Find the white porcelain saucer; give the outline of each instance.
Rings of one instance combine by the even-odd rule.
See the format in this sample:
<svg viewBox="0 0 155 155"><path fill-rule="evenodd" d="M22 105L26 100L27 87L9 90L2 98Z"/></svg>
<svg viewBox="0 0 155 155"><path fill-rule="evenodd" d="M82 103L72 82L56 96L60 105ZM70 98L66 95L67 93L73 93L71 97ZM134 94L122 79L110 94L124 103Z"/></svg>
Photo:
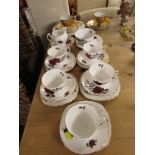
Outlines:
<svg viewBox="0 0 155 155"><path fill-rule="evenodd" d="M100 60L106 63L110 62L109 61L109 57L107 52L104 52L104 56L102 60L100 59L90 59L86 57L86 54L85 56L86 51L82 50L78 53L77 58L77 64L81 67L85 69L88 69L91 65L92 64L96 61Z"/></svg>
<svg viewBox="0 0 155 155"><path fill-rule="evenodd" d="M103 40L101 36L97 35L94 35L94 36L93 40L97 40L96 41L100 43L98 44L103 44ZM83 49L83 46L80 44L79 43L76 39L76 43L77 47L78 47L82 49Z"/></svg>
<svg viewBox="0 0 155 155"><path fill-rule="evenodd" d="M109 144L111 135L111 124L110 119L108 113L102 105L98 103L91 101L78 101L80 102L75 102L75 103L68 106L67 107L64 111L62 115L62 116L59 129L60 129L60 137L64 144L64 146L73 152L79 154L88 154L93 153L99 151L104 148ZM79 105L77 104L81 105L82 104L89 105L95 109L93 110L96 110L98 114L102 115L104 118L104 122L98 126L96 130L92 135L87 138L82 138L82 139L76 136L73 136L68 130L66 126L66 116L69 110L74 106ZM85 107L78 107L80 108L84 108L80 110L84 110Z"/></svg>
<svg viewBox="0 0 155 155"><path fill-rule="evenodd" d="M50 57L48 56L46 57L45 62L44 61L46 71L51 69L58 68L63 70L67 72L74 68L74 67L76 63L76 59L73 53L69 52L71 53L68 53L68 54L64 61L61 62L56 64L57 65L51 66L49 64Z"/></svg>
<svg viewBox="0 0 155 155"><path fill-rule="evenodd" d="M50 97L46 96L46 93L43 86L41 84L40 91L40 97L42 101L45 105L52 106L57 106L66 104L71 102L77 97L79 89L78 83L75 77L72 75L68 73L67 73L69 78L70 78L68 82L68 86L66 87L55 95L54 97Z"/></svg>

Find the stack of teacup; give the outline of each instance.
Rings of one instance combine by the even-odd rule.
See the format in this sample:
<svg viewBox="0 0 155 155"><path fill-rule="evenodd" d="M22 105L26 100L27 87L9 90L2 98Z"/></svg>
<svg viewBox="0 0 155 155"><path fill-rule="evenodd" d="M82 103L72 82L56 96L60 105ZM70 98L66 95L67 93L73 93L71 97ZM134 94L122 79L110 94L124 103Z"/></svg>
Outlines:
<svg viewBox="0 0 155 155"><path fill-rule="evenodd" d="M92 64L89 69L82 74L80 81L80 89L82 94L87 98L92 100L101 101L109 100L113 99L118 96L120 89L120 85L118 75L118 71L115 71L113 67L109 64L105 63L99 61Z"/></svg>
<svg viewBox="0 0 155 155"><path fill-rule="evenodd" d="M42 84L40 87L40 97L42 101L45 105L52 106L57 106L69 103L73 101L77 96L79 88L78 83L75 77L71 74L65 72L61 69L51 69L44 74L42 78Z"/></svg>
<svg viewBox="0 0 155 155"><path fill-rule="evenodd" d="M103 44L103 38L102 40L101 36L97 35L95 31L93 29L89 28L82 28L78 30L78 32L77 30L75 34L76 40L76 44L79 48L83 49L84 44L90 42L90 41L94 41L94 40L98 42L100 43L98 44Z"/></svg>
<svg viewBox="0 0 155 155"><path fill-rule="evenodd" d="M77 56L77 62L79 66L85 69L88 69L91 65L92 64L96 61L100 61L99 60L104 62L107 63L109 62L109 57L106 51L106 46L104 46L97 41L95 40L89 42L84 44L83 48L84 49L80 51Z"/></svg>
<svg viewBox="0 0 155 155"><path fill-rule="evenodd" d="M50 43L50 47L47 52L47 56L45 60L45 69L48 70L56 68L63 69L65 71L69 71L75 66L76 62L75 56L70 52L70 45L72 45L74 41L74 39L73 37L69 37L66 31L68 29L65 27L61 28L63 29L53 31L52 33L48 33L47 35L47 39L48 39Z"/></svg>
<svg viewBox="0 0 155 155"><path fill-rule="evenodd" d="M70 48L67 44L63 44L61 45L57 45L53 46L48 49L47 54L48 55L45 60L45 69L48 70L52 69L57 68L61 69L67 72L68 71L69 71L75 66L76 62L75 56L70 52Z"/></svg>

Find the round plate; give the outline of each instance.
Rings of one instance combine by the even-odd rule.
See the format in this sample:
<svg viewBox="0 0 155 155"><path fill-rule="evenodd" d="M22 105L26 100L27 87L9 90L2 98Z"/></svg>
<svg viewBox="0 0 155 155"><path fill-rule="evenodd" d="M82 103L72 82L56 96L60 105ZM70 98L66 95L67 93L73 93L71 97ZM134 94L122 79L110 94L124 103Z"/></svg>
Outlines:
<svg viewBox="0 0 155 155"><path fill-rule="evenodd" d="M82 21L74 20L73 26L67 28L67 33L70 35L74 35L77 30L81 28L84 28L85 26L85 25ZM60 22L53 27L53 31L61 29L64 27L62 23Z"/></svg>
<svg viewBox="0 0 155 155"><path fill-rule="evenodd" d="M67 107L64 111L62 115L62 116L59 129L60 129L60 135L61 139L66 147L73 152L79 154L87 154L99 151L108 145L110 141L111 133L111 124L110 119L108 113L102 105L98 103L91 101L78 101L80 102L75 102L75 103L68 106ZM67 130L65 122L65 118L68 110L72 107L78 104L88 104L93 106L101 115L105 117L105 120L103 124L100 124L100 125L95 132L91 137L85 139L81 139L71 135L69 138L67 134L69 134L69 133Z"/></svg>
<svg viewBox="0 0 155 155"><path fill-rule="evenodd" d="M87 53L83 50L82 50L78 53L77 58L77 62L79 66L85 69L88 69L93 62L100 60L100 59L90 59L85 56L85 53ZM104 56L103 60L100 61L102 61L106 63L110 62L109 61L109 57L107 52L104 52Z"/></svg>
<svg viewBox="0 0 155 155"><path fill-rule="evenodd" d="M53 97L50 98L46 96L45 92L42 85L41 84L40 91L40 97L42 101L45 105L52 106L57 106L69 103L75 99L77 97L79 89L78 83L74 76L70 74L68 74L69 76L72 80L67 88L65 88L65 91L63 94L62 91L64 91L64 89L60 92L58 92L59 96L59 98Z"/></svg>
<svg viewBox="0 0 155 155"><path fill-rule="evenodd" d="M98 30L96 29L100 30L99 29L103 30L109 27L110 26L110 22L106 23L105 21L104 24L101 28L101 26L97 26L95 25L96 23L95 19L92 19L87 22L87 26L90 28L92 28Z"/></svg>
<svg viewBox="0 0 155 155"><path fill-rule="evenodd" d="M100 43L98 44L103 44L103 40L101 36L97 35L95 35L93 39L94 40L98 40L96 41ZM83 46L80 44L79 43L76 39L76 43L77 47L80 47L78 48L83 49Z"/></svg>
<svg viewBox="0 0 155 155"><path fill-rule="evenodd" d="M58 68L64 70L66 72L67 72L73 69L76 63L76 59L74 55L72 55L74 54L70 52L67 56L67 58L63 61L61 63L57 63L54 67L48 65L49 63L50 58L48 55L47 58L45 59L45 63L44 61L46 71L51 69Z"/></svg>

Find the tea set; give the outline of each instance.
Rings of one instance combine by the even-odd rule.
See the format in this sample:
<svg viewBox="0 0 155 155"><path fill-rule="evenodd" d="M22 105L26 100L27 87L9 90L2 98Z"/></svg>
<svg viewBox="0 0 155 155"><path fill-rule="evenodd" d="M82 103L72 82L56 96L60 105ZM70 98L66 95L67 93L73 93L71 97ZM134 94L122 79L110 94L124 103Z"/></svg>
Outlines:
<svg viewBox="0 0 155 155"><path fill-rule="evenodd" d="M67 27L67 32L69 35L70 36L74 35L77 30L81 28L84 28L85 26L85 25L82 21L74 20L73 21L73 17L69 15L65 15L65 16L60 17L60 22L58 23L53 27L53 31L63 29L61 28Z"/></svg>
<svg viewBox="0 0 155 155"><path fill-rule="evenodd" d="M60 106L70 103L76 99L80 90L84 97L90 100L94 100L94 101L81 101L73 103L66 107L62 115L59 128L60 134L61 139L65 147L75 153L80 154L86 154L93 153L99 151L108 145L110 141L111 133L111 124L110 119L108 113L103 106L95 101L104 101L113 99L119 95L120 89L120 84L118 75L118 71L113 68L109 63L109 56L105 45L103 45L103 41L102 37L96 34L96 31L91 28L85 28L83 22L74 20L71 16L67 15L60 18L60 22L54 26L52 32L47 34L47 38L49 42L50 46L47 51L47 55L45 59L44 64L46 72L42 75L40 90L40 98L43 104L53 107ZM67 72L73 69L76 63L82 68L87 69L81 76L79 82L75 76ZM75 41L76 46L81 49L80 50L75 58L71 47ZM97 21L103 23L99 18L103 19L103 15L102 17L98 12L95 16ZM77 26L80 22L81 26Z"/></svg>

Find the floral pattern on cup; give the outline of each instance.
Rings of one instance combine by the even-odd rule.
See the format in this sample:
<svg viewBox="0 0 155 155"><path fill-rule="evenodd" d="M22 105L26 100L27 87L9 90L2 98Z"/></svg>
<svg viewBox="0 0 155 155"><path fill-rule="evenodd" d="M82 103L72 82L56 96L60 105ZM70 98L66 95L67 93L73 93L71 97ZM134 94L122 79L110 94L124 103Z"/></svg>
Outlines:
<svg viewBox="0 0 155 155"><path fill-rule="evenodd" d="M104 57L104 53L97 53L93 54L85 53L85 56L90 59L101 59L101 61Z"/></svg>
<svg viewBox="0 0 155 155"><path fill-rule="evenodd" d="M52 98L50 97L55 97L55 92L61 90L62 88L61 86L60 88L56 88L52 90L45 88L44 89L46 93L46 97Z"/></svg>
<svg viewBox="0 0 155 155"><path fill-rule="evenodd" d="M90 139L88 143L86 143L86 146L91 148L91 149L96 145L97 141L97 140L92 139L91 141Z"/></svg>
<svg viewBox="0 0 155 155"><path fill-rule="evenodd" d="M87 80L86 79L84 86L85 87L91 91L96 94L102 94L100 93L105 94L110 90L108 89L107 89L97 86L93 83Z"/></svg>

